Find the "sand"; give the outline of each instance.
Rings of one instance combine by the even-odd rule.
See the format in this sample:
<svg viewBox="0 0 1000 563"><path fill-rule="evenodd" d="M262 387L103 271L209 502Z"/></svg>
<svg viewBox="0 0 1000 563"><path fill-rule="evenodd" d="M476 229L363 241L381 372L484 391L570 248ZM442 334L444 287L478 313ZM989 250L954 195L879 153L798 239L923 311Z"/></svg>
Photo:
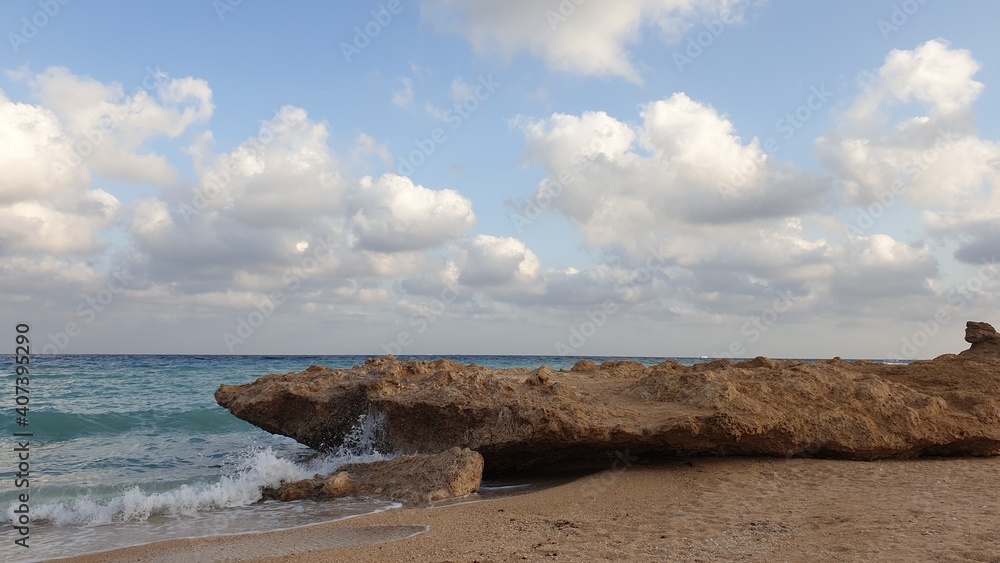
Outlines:
<svg viewBox="0 0 1000 563"><path fill-rule="evenodd" d="M79 558L74 561L285 561L302 562L351 561L703 561L967 561L1000 563L1000 458L964 458L866 462L805 459L747 458L685 458L652 463L637 463L581 477L564 484L519 496L429 509L401 509L328 524L264 534L165 542Z"/></svg>

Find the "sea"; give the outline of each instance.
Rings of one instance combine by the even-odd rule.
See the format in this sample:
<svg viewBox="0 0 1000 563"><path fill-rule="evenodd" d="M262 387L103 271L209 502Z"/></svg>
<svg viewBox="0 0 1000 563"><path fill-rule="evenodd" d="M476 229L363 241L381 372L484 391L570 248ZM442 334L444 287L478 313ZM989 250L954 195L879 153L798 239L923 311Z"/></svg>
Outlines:
<svg viewBox="0 0 1000 563"><path fill-rule="evenodd" d="M2 383L0 418L4 427L0 460L0 505L8 522L0 530L0 559L7 561L35 561L86 554L165 540L271 531L306 526L397 508L399 504L379 501L344 500L320 502L261 502L261 487L331 473L341 464L389 459L393 452L377 451L371 420L360 419L342 449L321 454L286 437L271 434L241 420L216 404L213 394L220 384L246 384L266 374L300 372L315 364L342 369L365 363L367 356L38 355L30 357L27 384L17 391L14 356L0 356ZM690 366L710 358L518 356L399 356L401 360L432 360L441 357L464 364L472 363L493 368L548 367L567 369L584 358L595 362L629 360L650 366L670 359ZM485 482L482 491L510 486ZM27 513L28 528L16 529ZM27 404L18 405L17 394L28 397Z"/></svg>

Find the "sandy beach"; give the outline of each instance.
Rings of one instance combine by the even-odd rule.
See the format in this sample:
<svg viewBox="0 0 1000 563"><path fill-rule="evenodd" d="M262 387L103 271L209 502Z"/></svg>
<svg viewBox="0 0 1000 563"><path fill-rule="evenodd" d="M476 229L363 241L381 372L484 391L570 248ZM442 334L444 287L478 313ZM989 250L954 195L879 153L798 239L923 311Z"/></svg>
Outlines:
<svg viewBox="0 0 1000 563"><path fill-rule="evenodd" d="M159 543L73 559L82 562L113 561L300 561L582 561L605 560L652 561L942 561L1000 562L1000 493L997 488L999 458L971 458L865 462L807 459L746 458L685 458L652 463L635 462L585 476L560 485L519 496L427 509L401 509L333 523L271 533Z"/></svg>

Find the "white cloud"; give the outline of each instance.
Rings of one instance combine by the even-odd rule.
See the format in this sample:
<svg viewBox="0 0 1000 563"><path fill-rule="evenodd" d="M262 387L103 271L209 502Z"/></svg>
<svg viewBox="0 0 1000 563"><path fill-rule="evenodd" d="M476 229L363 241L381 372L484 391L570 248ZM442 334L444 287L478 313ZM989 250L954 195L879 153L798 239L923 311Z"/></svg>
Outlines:
<svg viewBox="0 0 1000 563"><path fill-rule="evenodd" d="M0 271L7 301L30 298L31 283L47 291L100 287L93 264L105 265L111 254L102 240L126 235L142 280L127 299L177 324L249 310L273 289L287 291L287 310L311 319L350 314L377 320L391 300L418 312L421 299L455 287L462 299L447 311L450 319L577 320L583 310L612 299L621 306L622 323L670 320L683 326L744 321L771 307L778 290L790 293L795 303L782 322L792 326L810 314L883 319L934 309L942 300L940 265L921 233L843 237L826 201L831 182L768 156L757 139L741 137L737 119L681 93L645 104L635 116L614 116L598 111L513 121L524 135L524 160L541 165L546 177L532 195L533 205L567 219L585 235L594 265L549 269L522 239L469 232L477 224L471 200L455 190L427 188L396 174L359 177L358 169L376 159L392 164L386 145L361 132L342 159L329 146L331 128L298 108L286 107L261 125L256 136L217 152L211 132L185 140L198 178L194 194L168 184L159 195L122 205L115 197L91 186L91 173L164 182L174 176L173 166L145 146L155 137L177 138L211 117L211 91L202 80L184 79L165 82L153 91L124 95L120 88L52 69L33 81L43 104L14 104L0 94L0 146L12 147L0 153ZM969 53L933 41L910 51L893 51L880 71L867 80L840 124L817 143L817 150L852 205L875 201L896 178L908 181L897 198L926 208L922 216L928 233L959 247L958 259L975 262L1000 248L1000 147L976 134L972 105L985 87L974 80L978 64ZM121 118L105 139L107 151L53 175L51 158L70 159L77 139L105 115ZM662 2L679 28L660 22L662 33L681 33L704 3ZM623 68L598 60L589 72L567 63L572 71L626 76L635 70L622 50ZM449 84L452 101L468 96L471 85L458 76ZM629 0L608 11L613 17L655 3ZM126 232L102 237L123 214L128 218ZM414 103L410 78L399 101L407 107ZM629 35L597 37L627 48ZM551 56L547 38L527 48ZM451 1L477 14L494 8ZM528 13L528 4L515 2L511 11ZM524 34L498 25L491 33ZM80 92L78 101L62 93L64 87ZM110 156L118 155L124 167L117 169ZM582 22L599 23L584 10ZM45 259L14 254L48 253Z"/></svg>
<svg viewBox="0 0 1000 563"><path fill-rule="evenodd" d="M157 136L176 138L193 125L206 122L213 114L212 92L205 81L192 78L170 79L162 73L156 75L157 82L151 91L139 87L127 96L121 83L105 84L88 77L80 77L61 67L52 67L28 79L41 104L58 116L82 157L94 170L106 176L133 181L147 181L166 184L175 180L176 172L163 156L150 152L142 152L146 143Z"/></svg>
<svg viewBox="0 0 1000 563"><path fill-rule="evenodd" d="M327 145L329 133L325 124L312 122L304 110L286 105L271 120L262 122L258 135L243 142L231 151L212 158L203 154L211 149L210 144L199 143L193 150L198 160L212 162L199 170L201 185L198 191L200 195L187 205L217 211L223 211L247 225L262 227L293 227L341 210L347 183L340 178L339 163Z"/></svg>
<svg viewBox="0 0 1000 563"><path fill-rule="evenodd" d="M945 41L932 40L911 51L892 50L876 75L864 80L862 91L848 110L838 128L817 140L817 149L824 164L839 177L847 203L866 204L885 199L896 183L895 194L922 206L956 206L978 198L984 183L995 181L998 176L996 161L1000 156L1000 145L980 139L976 133L971 107L983 89L983 85L973 79L980 66L967 50L951 50ZM913 101L924 114L891 118L891 109Z"/></svg>
<svg viewBox="0 0 1000 563"><path fill-rule="evenodd" d="M120 211L120 204L116 198L101 190L89 190L84 192L70 205L61 205L35 201L24 201L0 207L0 233L4 234L4 246L22 252L36 252L54 255L90 254L105 247L97 238L95 234L110 227Z"/></svg>
<svg viewBox="0 0 1000 563"><path fill-rule="evenodd" d="M984 85L972 79L981 67L968 50L950 49L949 42L940 39L929 41L912 50L892 50L876 75L865 79L862 93L847 112L847 116L857 124L867 123L875 124L884 119L883 111L891 106L915 101L925 107L931 116L942 116L967 112L982 91Z"/></svg>
<svg viewBox="0 0 1000 563"><path fill-rule="evenodd" d="M369 177L362 178L350 199L352 212L351 225L358 239L358 248L386 252L410 251L436 247L463 234L475 225L475 218L471 202L453 190L434 191L412 183L409 178L388 173L375 181Z"/></svg>
<svg viewBox="0 0 1000 563"><path fill-rule="evenodd" d="M457 256L456 261L461 273L459 279L464 285L477 288L484 287L518 287L523 288L538 281L541 270L539 258L519 240L511 237L498 237L487 235L479 235L471 239L459 243L455 251Z"/></svg>
<svg viewBox="0 0 1000 563"><path fill-rule="evenodd" d="M878 234L870 237L848 237L841 246L836 249L833 259L835 266L829 279L834 300L841 307L848 301L853 301L855 305L872 307L871 300L879 298L911 299L915 296L932 296L930 281L939 275L938 262L926 246L915 247L904 244L887 235Z"/></svg>
<svg viewBox="0 0 1000 563"><path fill-rule="evenodd" d="M452 190L432 190L413 184L410 179L394 175L351 179L344 162L328 148L328 126L311 120L304 110L286 105L271 119L263 122L258 133L227 152L215 155L211 133L203 135L188 149L200 178L200 185L190 193L167 192L166 198L135 202L129 231L140 253L135 270L146 273L158 295L218 295L230 291L249 292L259 300L278 288L289 296L290 308L324 310L334 305L369 304L389 296L380 286L384 281L417 275L429 267L426 251L454 240L475 224L470 201ZM351 150L350 162L370 154L385 155L384 145L361 133Z"/></svg>
<svg viewBox="0 0 1000 563"><path fill-rule="evenodd" d="M415 96L412 79L408 77L398 77L397 79L400 84L400 87L394 91L391 99L392 103L397 107L402 109L406 109L412 106Z"/></svg>
<svg viewBox="0 0 1000 563"><path fill-rule="evenodd" d="M74 154L73 143L54 113L42 107L12 102L0 91L0 145L3 149L0 153L0 203L9 203L34 198L39 200L62 196L89 183L90 179L87 167L62 165L70 161ZM54 163L59 163L62 167L54 167Z"/></svg>
<svg viewBox="0 0 1000 563"><path fill-rule="evenodd" d="M664 40L669 42L678 41L694 23L724 14L728 21L740 22L749 0L622 0L614 2L572 2L568 0L511 0L504 2L484 2L476 0L421 0L422 17L430 22L440 31L456 33L466 37L478 54L498 54L509 58L523 50L542 59L553 69L585 75L618 76L634 82L640 81L640 74L629 57L628 47L638 42L644 27L655 26Z"/></svg>
<svg viewBox="0 0 1000 563"><path fill-rule="evenodd" d="M756 139L741 140L733 123L711 107L680 94L644 105L639 124L630 124L597 111L576 116L557 114L544 121L516 120L525 135L525 159L544 165L547 175L529 202L542 210L563 215L587 235L588 242L603 249L609 270L567 273L543 272L543 303L560 303L559 293L570 286L576 295L597 299L610 296L640 316L691 320L695 314L720 322L758 315L780 294L793 297L792 316L818 311L894 315L901 299L933 299L932 282L939 274L937 260L925 245L910 245L883 234L841 238L842 226L826 215L829 181L768 157ZM615 293L608 292L608 278L615 279ZM510 299L530 304L531 300L522 296Z"/></svg>
<svg viewBox="0 0 1000 563"><path fill-rule="evenodd" d="M458 76L453 79L450 87L451 93L451 100L455 103L462 103L474 96L474 87L466 82L462 77Z"/></svg>
<svg viewBox="0 0 1000 563"><path fill-rule="evenodd" d="M14 252L35 252L53 255L90 254L104 247L97 237L98 232L110 227L119 214L120 205L117 199L103 190L87 188L90 178L88 166L80 160L74 160L75 150L70 138L54 113L42 107L11 102L0 92L0 146L5 147L0 153L0 235L2 253L8 255Z"/></svg>
<svg viewBox="0 0 1000 563"><path fill-rule="evenodd" d="M925 224L932 234L961 241L954 257L968 264L998 263L1000 259L1000 189L994 187L991 197L982 201L981 205L955 211L943 213L924 211L922 217Z"/></svg>
<svg viewBox="0 0 1000 563"><path fill-rule="evenodd" d="M757 139L745 142L735 134L733 124L710 107L692 100L682 93L644 106L641 126L633 126L602 113L588 113L578 116L557 114L544 121L518 120L526 137L526 159L544 164L549 178L537 188L533 201L548 201L547 209L564 215L580 226L593 244L630 241L636 234L683 228L687 225L706 223L724 224L783 217L817 208L827 187L823 180L767 158Z"/></svg>
<svg viewBox="0 0 1000 563"><path fill-rule="evenodd" d="M364 133L360 133L355 141L350 154L352 164L356 166L362 166L363 161L370 155L377 156L382 165L388 168L393 165L393 159L392 154L385 143L380 143L372 137Z"/></svg>
<svg viewBox="0 0 1000 563"><path fill-rule="evenodd" d="M837 128L817 140L816 147L822 162L836 175L848 204L914 205L923 208L924 223L932 234L959 241L958 259L974 264L994 254L1000 239L994 226L1000 221L1000 143L981 138L976 130L973 106L985 87L973 78L981 67L968 50L952 49L946 41L931 40L910 51L893 50L877 73L862 80L861 92L846 112Z"/></svg>
<svg viewBox="0 0 1000 563"><path fill-rule="evenodd" d="M8 303L23 302L28 299L44 297L46 301L53 300L61 301L67 307L77 305L74 301L80 298L80 294L98 290L105 281L90 265L56 258L50 256L36 257L5 256L0 262L0 301Z"/></svg>

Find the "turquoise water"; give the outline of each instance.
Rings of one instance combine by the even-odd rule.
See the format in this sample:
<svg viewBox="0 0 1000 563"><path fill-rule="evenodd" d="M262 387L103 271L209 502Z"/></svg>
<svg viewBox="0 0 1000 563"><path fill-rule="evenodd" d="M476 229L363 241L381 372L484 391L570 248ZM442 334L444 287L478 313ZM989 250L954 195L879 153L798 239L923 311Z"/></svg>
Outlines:
<svg viewBox="0 0 1000 563"><path fill-rule="evenodd" d="M307 461L316 452L287 438L272 435L234 417L215 403L213 394L220 384L244 384L271 373L299 372L314 364L344 369L365 362L366 356L191 356L169 355L62 355L31 358L29 426L16 425L13 366L7 371L0 399L5 446L0 461L4 481L0 501L9 523L14 521L17 493L29 492L31 521L28 550L13 545L18 533L7 525L0 532L5 560L32 560L81 554L168 539L220 535L290 528L392 508L392 503L346 501L319 503L258 503L260 487L332 471L338 464L386 458L366 441L368 426L359 419L354 450L334 452ZM454 361L498 368L547 366L567 369L581 359L604 361L627 359L650 365L669 359L689 364L707 360L676 358L594 358L531 356L443 356ZM30 432L30 489L14 488L16 465L14 432ZM12 356L0 356L1 365L14 366ZM435 359L424 356L400 359Z"/></svg>

